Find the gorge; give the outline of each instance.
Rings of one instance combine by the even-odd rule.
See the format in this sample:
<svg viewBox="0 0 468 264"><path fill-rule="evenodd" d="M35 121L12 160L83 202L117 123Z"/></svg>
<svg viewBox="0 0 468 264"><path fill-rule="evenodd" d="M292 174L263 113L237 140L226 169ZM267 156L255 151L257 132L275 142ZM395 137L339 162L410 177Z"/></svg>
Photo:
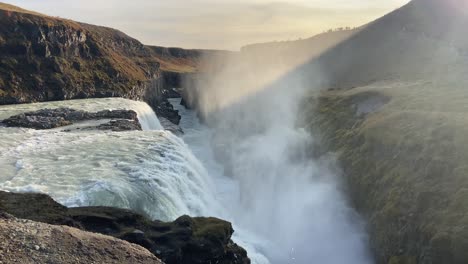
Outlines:
<svg viewBox="0 0 468 264"><path fill-rule="evenodd" d="M465 31L468 20L466 0L415 0L379 19L357 28L328 32L303 40L248 45L239 51L189 50L145 45L117 30L49 16L0 3L0 231L7 239L0 249L21 243L8 233L36 227L45 232L74 233L107 246L118 238L118 247L131 256L132 260L122 260L123 255L111 250L92 251L87 243L85 249L110 263L108 253L119 264L140 258L142 263L242 263L273 264L296 263L362 264L467 263L468 238L466 157L467 42ZM26 262L45 262L54 251L50 242L23 245L36 259L28 259L28 253L18 255ZM15 257L11 252L4 260L12 262ZM86 232L100 233L110 237L97 237Z"/></svg>

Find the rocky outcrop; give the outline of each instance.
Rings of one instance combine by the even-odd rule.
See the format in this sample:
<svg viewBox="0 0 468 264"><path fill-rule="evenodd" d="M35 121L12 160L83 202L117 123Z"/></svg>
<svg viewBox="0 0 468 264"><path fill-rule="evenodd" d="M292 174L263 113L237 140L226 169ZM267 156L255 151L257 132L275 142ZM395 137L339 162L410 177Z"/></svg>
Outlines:
<svg viewBox="0 0 468 264"><path fill-rule="evenodd" d="M21 194L0 192L0 211L6 212L17 217L45 223L71 226L84 230L108 235L140 245L149 250L168 264L202 264L209 263L232 264L248 264L250 261L245 250L232 242L231 237L234 231L230 223L219 219L183 216L173 222L152 221L146 217L128 210L113 208L99 207L67 208L57 203L47 195L41 194Z"/></svg>
<svg viewBox="0 0 468 264"><path fill-rule="evenodd" d="M111 120L109 123L97 125L97 129L104 130L122 131L129 130L141 130L141 126L138 120L136 111L130 110L105 110L97 112L90 112L65 108L57 108L55 109L43 109L36 111L24 113L10 117L2 121L2 123L9 127L18 127L38 129L48 129L71 125L75 122L90 120L111 119L119 119L117 120Z"/></svg>
<svg viewBox="0 0 468 264"><path fill-rule="evenodd" d="M1 59L0 68L0 104L25 103L29 102L96 97L105 97L116 96L134 99L140 99L144 93L143 84L151 78L157 78L160 64L151 57L151 52L144 47L141 43L116 30L79 23L72 21L35 14L6 10L0 6L0 55Z"/></svg>
<svg viewBox="0 0 468 264"><path fill-rule="evenodd" d="M13 216L0 212L0 263L66 263L80 264L95 263L131 263L162 264L162 262L145 248L131 243L108 236L83 231L78 229L65 226L57 226L21 219L14 218Z"/></svg>
<svg viewBox="0 0 468 264"><path fill-rule="evenodd" d="M101 130L108 130L116 132L126 131L141 130L142 130L142 128L139 122L134 120L125 120L119 119L121 120L112 120L107 123L101 124L96 127L96 129ZM89 127L91 128L84 128L87 129L93 129L93 127Z"/></svg>
<svg viewBox="0 0 468 264"><path fill-rule="evenodd" d="M160 122L164 129L169 131L176 135L180 135L185 134L180 126L175 124L167 119L163 117L160 117L158 118Z"/></svg>
<svg viewBox="0 0 468 264"><path fill-rule="evenodd" d="M175 48L149 47L117 30L44 15L29 11L5 4L0 4L0 104L10 104L73 99L111 97L122 97L130 99L146 101L162 115L177 124L176 112L165 104L166 93L180 84L179 74L196 71L202 54L209 51L186 50Z"/></svg>

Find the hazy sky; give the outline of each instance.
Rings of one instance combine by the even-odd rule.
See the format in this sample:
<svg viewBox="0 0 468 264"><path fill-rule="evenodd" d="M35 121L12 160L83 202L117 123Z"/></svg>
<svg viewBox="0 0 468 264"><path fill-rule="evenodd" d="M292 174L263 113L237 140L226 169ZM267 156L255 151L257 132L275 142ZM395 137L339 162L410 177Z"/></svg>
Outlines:
<svg viewBox="0 0 468 264"><path fill-rule="evenodd" d="M9 3L50 15L64 17L83 22L108 26L119 29L147 44L196 48L238 49L245 44L278 40L284 40L310 37L327 29L346 26L359 26L375 19L409 2L409 0L255 0L74 0L3 0Z"/></svg>

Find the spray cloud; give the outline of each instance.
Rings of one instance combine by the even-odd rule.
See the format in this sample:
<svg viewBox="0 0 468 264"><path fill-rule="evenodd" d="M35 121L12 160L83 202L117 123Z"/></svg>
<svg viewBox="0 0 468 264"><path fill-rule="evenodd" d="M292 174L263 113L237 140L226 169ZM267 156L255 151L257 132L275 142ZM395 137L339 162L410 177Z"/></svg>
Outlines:
<svg viewBox="0 0 468 264"><path fill-rule="evenodd" d="M361 223L355 213L347 204L346 199L341 190L338 170L335 162L329 157L313 158L311 154L314 137L298 125L298 115L301 111L300 104L306 94L322 84L325 75L316 67L297 69L274 58L275 54L249 53L243 52L219 57L211 56L206 62L210 71L197 78L195 87L189 92L206 124L213 130L212 145L218 159L224 166L227 174L239 183L239 200L230 209L237 224L269 241L267 245L261 249L272 263L321 263L340 264L344 263L359 264L371 263L366 244L366 236Z"/></svg>

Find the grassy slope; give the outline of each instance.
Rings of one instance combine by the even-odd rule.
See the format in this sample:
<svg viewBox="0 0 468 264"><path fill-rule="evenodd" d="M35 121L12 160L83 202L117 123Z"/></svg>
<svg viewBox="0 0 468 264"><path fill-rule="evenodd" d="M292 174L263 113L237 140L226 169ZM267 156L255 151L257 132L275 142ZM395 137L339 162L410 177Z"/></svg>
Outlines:
<svg viewBox="0 0 468 264"><path fill-rule="evenodd" d="M349 191L355 205L366 217L378 263L393 264L420 263L468 263L468 167L465 162L468 152L468 93L467 86L468 56L466 28L468 19L465 9L468 2L464 0L415 0L404 7L370 24L349 39L324 54L311 65L320 65L330 82L327 87L343 89L325 92L310 99L304 114L310 129L322 136L325 149L336 152L347 176ZM367 115L358 114L360 106L374 100L387 102L377 111ZM313 72L308 64L299 70Z"/></svg>
<svg viewBox="0 0 468 264"><path fill-rule="evenodd" d="M10 4L0 2L0 9L2 10L15 12L24 13L41 16L46 16L42 14L37 12L27 10Z"/></svg>
<svg viewBox="0 0 468 264"><path fill-rule="evenodd" d="M466 104L468 96L464 85L445 82L418 81L409 83L385 82L346 91L327 92L320 96L318 106L312 103L306 111L317 111L319 115L309 116L308 122L310 129L318 131L324 136L325 146L329 149L336 151L347 175L351 195L358 210L364 214L368 220L374 248L379 257L378 263L466 263L468 259L466 248L468 240L468 167L465 162L468 151L468 108ZM359 115L356 108L372 98L385 98L382 102L389 101L376 112L366 115Z"/></svg>

